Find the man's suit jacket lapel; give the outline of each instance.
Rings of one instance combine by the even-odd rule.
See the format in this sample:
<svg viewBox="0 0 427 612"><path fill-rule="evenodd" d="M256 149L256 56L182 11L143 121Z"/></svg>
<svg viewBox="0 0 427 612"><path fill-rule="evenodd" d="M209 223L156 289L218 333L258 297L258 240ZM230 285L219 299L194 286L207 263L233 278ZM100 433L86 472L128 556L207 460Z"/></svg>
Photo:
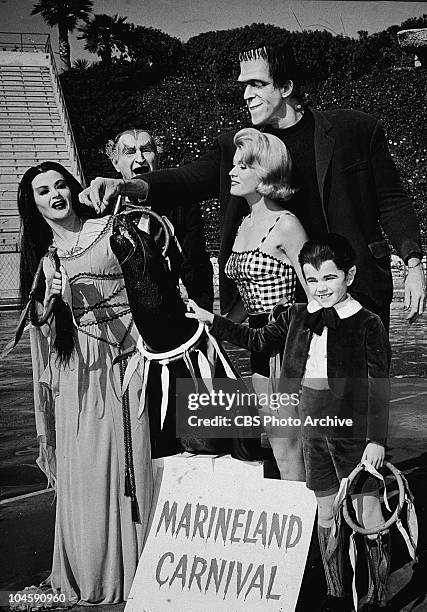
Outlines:
<svg viewBox="0 0 427 612"><path fill-rule="evenodd" d="M316 166L316 171L320 197L327 227L329 228L326 212L327 200L326 202L325 186L327 174L330 166L335 143L335 139L332 132L332 125L321 112L311 109L315 120L314 143Z"/></svg>
<svg viewBox="0 0 427 612"><path fill-rule="evenodd" d="M304 374L309 351L312 334L307 326L305 321L307 309L305 304L297 304L292 307L292 315L286 341L282 366L282 379L288 379L301 380Z"/></svg>
<svg viewBox="0 0 427 612"><path fill-rule="evenodd" d="M292 309L298 309L290 326L284 352L279 390L288 393L296 392L300 387L301 382L304 376L313 334L307 326L306 321L306 308L301 305L294 305ZM327 368L328 380L332 393L338 397L343 397L347 382L348 374L346 366L351 358L347 353L346 337L348 336L348 328L344 323L342 319L337 329L328 329L327 346Z"/></svg>
<svg viewBox="0 0 427 612"><path fill-rule="evenodd" d="M224 266L232 249L237 231L243 217L249 213L249 207L245 199L243 198L230 195L225 212L221 234L221 242L220 255L224 260Z"/></svg>

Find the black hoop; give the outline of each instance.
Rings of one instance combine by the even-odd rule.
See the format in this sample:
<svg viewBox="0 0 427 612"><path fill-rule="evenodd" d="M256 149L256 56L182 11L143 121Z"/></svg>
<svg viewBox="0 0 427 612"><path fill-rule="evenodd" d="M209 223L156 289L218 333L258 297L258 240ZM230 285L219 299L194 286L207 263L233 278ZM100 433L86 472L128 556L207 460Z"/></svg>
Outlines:
<svg viewBox="0 0 427 612"><path fill-rule="evenodd" d="M355 532L364 535L370 535L382 532L387 529L397 521L399 517L405 502L405 491L402 477L399 471L390 462L384 461L384 466L388 468L395 478L398 485L399 493L399 499L396 507L391 517L381 525L370 528L363 528L352 520L348 506L351 502L348 493L343 502L343 515L345 520L351 529ZM362 464L358 464L348 477L349 486L361 471L365 470L365 466Z"/></svg>

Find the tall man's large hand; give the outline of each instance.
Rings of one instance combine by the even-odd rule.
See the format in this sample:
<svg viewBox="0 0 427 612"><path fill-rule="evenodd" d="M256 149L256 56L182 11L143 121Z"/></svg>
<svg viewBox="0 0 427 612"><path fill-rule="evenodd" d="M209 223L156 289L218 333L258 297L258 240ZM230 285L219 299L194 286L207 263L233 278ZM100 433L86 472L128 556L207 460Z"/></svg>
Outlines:
<svg viewBox="0 0 427 612"><path fill-rule="evenodd" d="M99 215L106 209L110 201L115 200L120 195L125 193L125 182L121 179L114 179L98 177L96 179L92 180L90 186L82 191L79 195L80 202L88 206L93 207Z"/></svg>
<svg viewBox="0 0 427 612"><path fill-rule="evenodd" d="M405 316L409 323L413 323L424 312L426 299L425 292L425 277L422 263L418 260L414 259L408 261L407 275L405 281L405 294L404 309L409 313Z"/></svg>

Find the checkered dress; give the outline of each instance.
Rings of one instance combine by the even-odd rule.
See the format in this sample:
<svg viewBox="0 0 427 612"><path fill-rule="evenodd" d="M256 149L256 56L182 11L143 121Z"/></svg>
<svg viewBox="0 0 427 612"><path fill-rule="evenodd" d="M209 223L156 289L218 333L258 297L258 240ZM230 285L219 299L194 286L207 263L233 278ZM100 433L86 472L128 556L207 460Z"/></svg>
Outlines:
<svg viewBox="0 0 427 612"><path fill-rule="evenodd" d="M280 301L292 303L294 299L294 295L296 284L296 273L292 266L261 250L262 245L278 221L281 215L279 215L260 242L257 248L251 250L237 251L232 251L225 267L225 274L236 283L243 302L249 315L268 312Z"/></svg>

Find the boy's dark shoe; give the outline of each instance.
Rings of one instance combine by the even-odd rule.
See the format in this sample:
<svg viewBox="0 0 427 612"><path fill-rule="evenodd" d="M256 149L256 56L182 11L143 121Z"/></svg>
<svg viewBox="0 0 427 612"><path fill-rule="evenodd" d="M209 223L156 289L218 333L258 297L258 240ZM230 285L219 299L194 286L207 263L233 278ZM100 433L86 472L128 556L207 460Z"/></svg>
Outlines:
<svg viewBox="0 0 427 612"><path fill-rule="evenodd" d="M324 599L319 608L318 607L318 612L350 612L353 608L352 600L348 597L335 597L330 595L326 595Z"/></svg>

